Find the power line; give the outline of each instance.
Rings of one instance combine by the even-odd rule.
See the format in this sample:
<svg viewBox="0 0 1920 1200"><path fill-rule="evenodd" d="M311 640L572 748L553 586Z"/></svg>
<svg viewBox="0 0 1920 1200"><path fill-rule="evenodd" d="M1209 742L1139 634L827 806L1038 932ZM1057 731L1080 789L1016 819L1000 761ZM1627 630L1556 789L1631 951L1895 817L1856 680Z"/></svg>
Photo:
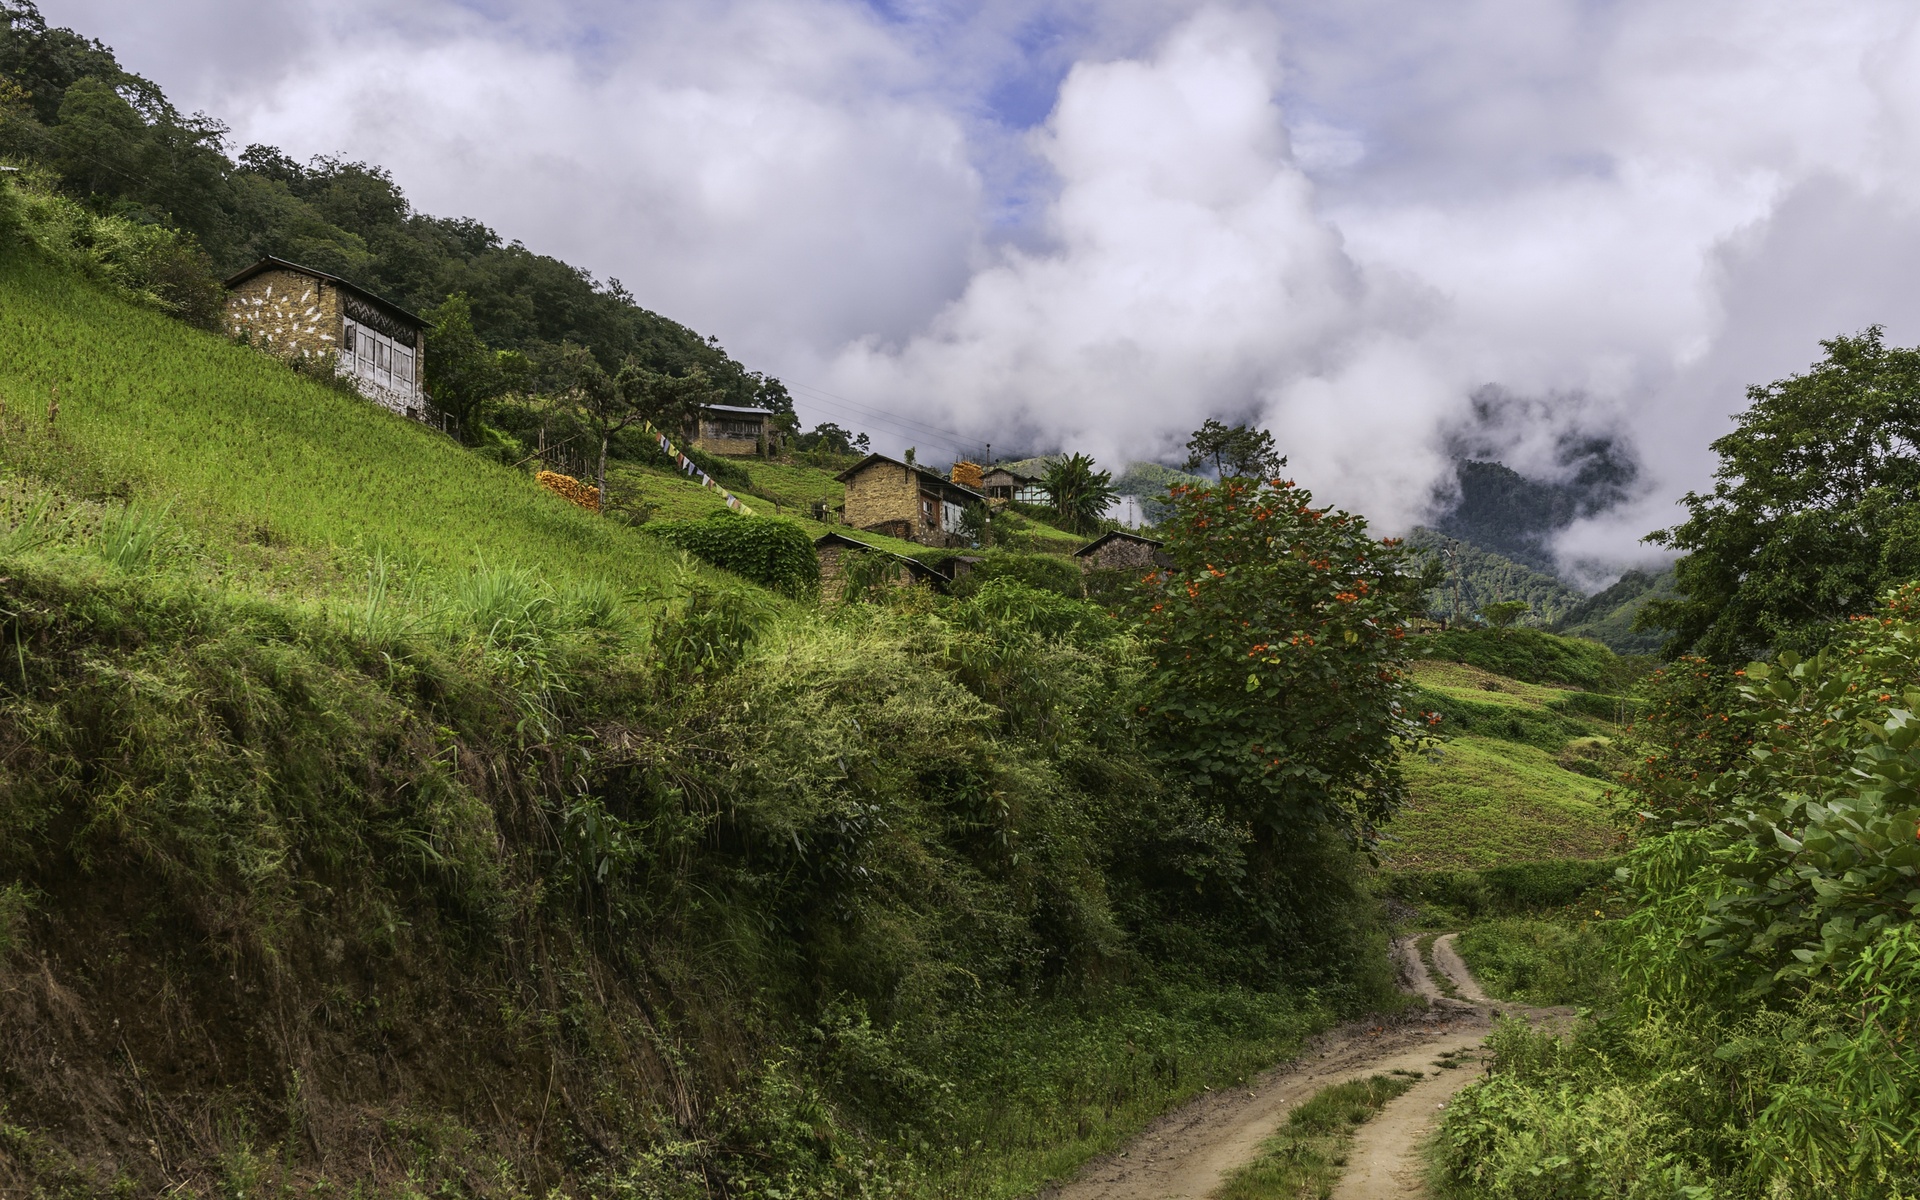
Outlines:
<svg viewBox="0 0 1920 1200"><path fill-rule="evenodd" d="M853 415L890 422L903 428L922 432L931 437L949 439L956 445L969 445L975 440L957 432L866 405L806 384L788 384L808 394L811 401Z"/></svg>
<svg viewBox="0 0 1920 1200"><path fill-rule="evenodd" d="M788 382L787 386L801 394L795 397L811 406L828 409L847 419L863 425L878 425L882 430L910 440L931 441L963 455L974 452L981 444L979 440L905 417L866 406L803 384Z"/></svg>

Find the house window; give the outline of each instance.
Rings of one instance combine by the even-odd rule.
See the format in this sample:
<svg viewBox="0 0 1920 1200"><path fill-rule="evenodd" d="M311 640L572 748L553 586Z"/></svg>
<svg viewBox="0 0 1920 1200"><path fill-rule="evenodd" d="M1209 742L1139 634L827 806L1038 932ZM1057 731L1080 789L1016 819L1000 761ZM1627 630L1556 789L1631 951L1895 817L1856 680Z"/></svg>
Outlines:
<svg viewBox="0 0 1920 1200"><path fill-rule="evenodd" d="M411 397L415 392L417 372L417 350L397 342L390 336L349 319L345 320L340 370L379 391L402 394Z"/></svg>
<svg viewBox="0 0 1920 1200"><path fill-rule="evenodd" d="M939 502L933 497L922 494L920 498L922 524L927 528L937 530L941 528L939 517Z"/></svg>

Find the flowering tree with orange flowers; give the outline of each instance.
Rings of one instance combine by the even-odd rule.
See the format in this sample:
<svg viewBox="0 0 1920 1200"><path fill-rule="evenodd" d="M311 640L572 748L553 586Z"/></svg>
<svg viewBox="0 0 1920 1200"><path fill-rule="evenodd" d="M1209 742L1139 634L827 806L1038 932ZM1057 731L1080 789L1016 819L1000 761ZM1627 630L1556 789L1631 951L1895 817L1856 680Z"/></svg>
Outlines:
<svg viewBox="0 0 1920 1200"><path fill-rule="evenodd" d="M1406 622L1417 611L1424 582L1416 561L1396 540L1375 541L1362 517L1314 504L1311 494L1288 480L1228 479L1215 486L1171 488L1172 515L1160 526L1172 567L1143 581L1141 631L1153 661L1151 702L1145 708L1165 758L1260 841L1294 838L1329 825L1366 844L1403 799L1398 753L1425 743L1439 717L1414 710L1406 675Z"/></svg>

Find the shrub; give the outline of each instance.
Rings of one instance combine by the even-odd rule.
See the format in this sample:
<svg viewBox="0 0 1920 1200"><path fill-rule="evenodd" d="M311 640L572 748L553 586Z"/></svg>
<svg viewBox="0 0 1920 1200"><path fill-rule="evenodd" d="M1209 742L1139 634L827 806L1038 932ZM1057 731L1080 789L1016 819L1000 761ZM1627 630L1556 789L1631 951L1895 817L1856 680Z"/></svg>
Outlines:
<svg viewBox="0 0 1920 1200"><path fill-rule="evenodd" d="M644 525L644 532L783 595L797 598L818 594L820 583L819 561L810 537L798 524L779 518L748 517L726 511L698 521L667 522L657 521Z"/></svg>
<svg viewBox="0 0 1920 1200"><path fill-rule="evenodd" d="M1393 873L1384 877L1383 893L1409 903L1440 906L1466 918L1494 915L1536 914L1570 905L1598 891L1616 889L1620 858L1592 860L1562 859L1510 864L1479 870L1445 870Z"/></svg>
<svg viewBox="0 0 1920 1200"><path fill-rule="evenodd" d="M1030 587L1078 599L1082 594L1080 570L1076 561L1058 556L987 551L979 554L979 560L956 579L950 590L951 595L964 598L972 595L994 580L1011 579ZM953 555L921 557L931 565L950 560Z"/></svg>
<svg viewBox="0 0 1920 1200"><path fill-rule="evenodd" d="M1622 659L1600 643L1524 629L1460 629L1431 632L1417 639L1412 651L1416 656L1465 663L1523 682L1570 685L1593 692L1618 692L1631 683L1641 669L1631 660Z"/></svg>
<svg viewBox="0 0 1920 1200"><path fill-rule="evenodd" d="M1501 999L1536 1005L1596 1004L1605 999L1612 989L1612 969L1604 939L1596 928L1585 921L1573 924L1518 918L1506 918L1476 923L1460 934L1456 944L1460 954L1489 993Z"/></svg>
<svg viewBox="0 0 1920 1200"><path fill-rule="evenodd" d="M1177 487L1171 493L1175 514L1161 530L1173 568L1140 588L1140 634L1154 660L1149 717L1168 763L1267 843L1295 840L1326 825L1363 839L1399 805L1404 789L1398 761L1405 748L1422 744L1426 729L1413 712L1405 671L1404 624L1419 601L1419 579L1403 546L1372 539L1362 518L1330 508L1314 508L1311 494L1282 479L1263 484L1233 478L1213 488Z"/></svg>

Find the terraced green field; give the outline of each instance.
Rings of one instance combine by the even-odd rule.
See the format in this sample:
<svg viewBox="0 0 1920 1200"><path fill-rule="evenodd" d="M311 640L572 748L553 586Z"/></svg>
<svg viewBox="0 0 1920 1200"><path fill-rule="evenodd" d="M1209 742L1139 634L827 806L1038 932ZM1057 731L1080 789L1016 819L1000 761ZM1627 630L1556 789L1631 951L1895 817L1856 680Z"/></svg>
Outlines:
<svg viewBox="0 0 1920 1200"><path fill-rule="evenodd" d="M1608 786L1589 764L1603 754L1615 727L1609 722L1568 712L1567 707L1577 690L1513 680L1460 662L1422 661L1414 665L1414 680L1424 691L1470 717L1471 731L1459 729L1433 756L1409 756L1404 764L1411 792L1409 807L1389 826L1382 859L1393 870L1475 869L1511 862L1564 858L1600 858L1618 850L1606 796Z"/></svg>
<svg viewBox="0 0 1920 1200"><path fill-rule="evenodd" d="M276 548L335 562L349 578L375 550L446 574L462 574L478 564L531 567L557 585L594 580L632 591L661 580L678 556L656 542L580 510L541 489L530 477L465 451L446 437L354 397L300 377L272 358L103 294L90 283L17 251L0 259L0 398L8 425L0 453L17 471L75 499L132 500L159 508L204 555L219 547Z"/></svg>

